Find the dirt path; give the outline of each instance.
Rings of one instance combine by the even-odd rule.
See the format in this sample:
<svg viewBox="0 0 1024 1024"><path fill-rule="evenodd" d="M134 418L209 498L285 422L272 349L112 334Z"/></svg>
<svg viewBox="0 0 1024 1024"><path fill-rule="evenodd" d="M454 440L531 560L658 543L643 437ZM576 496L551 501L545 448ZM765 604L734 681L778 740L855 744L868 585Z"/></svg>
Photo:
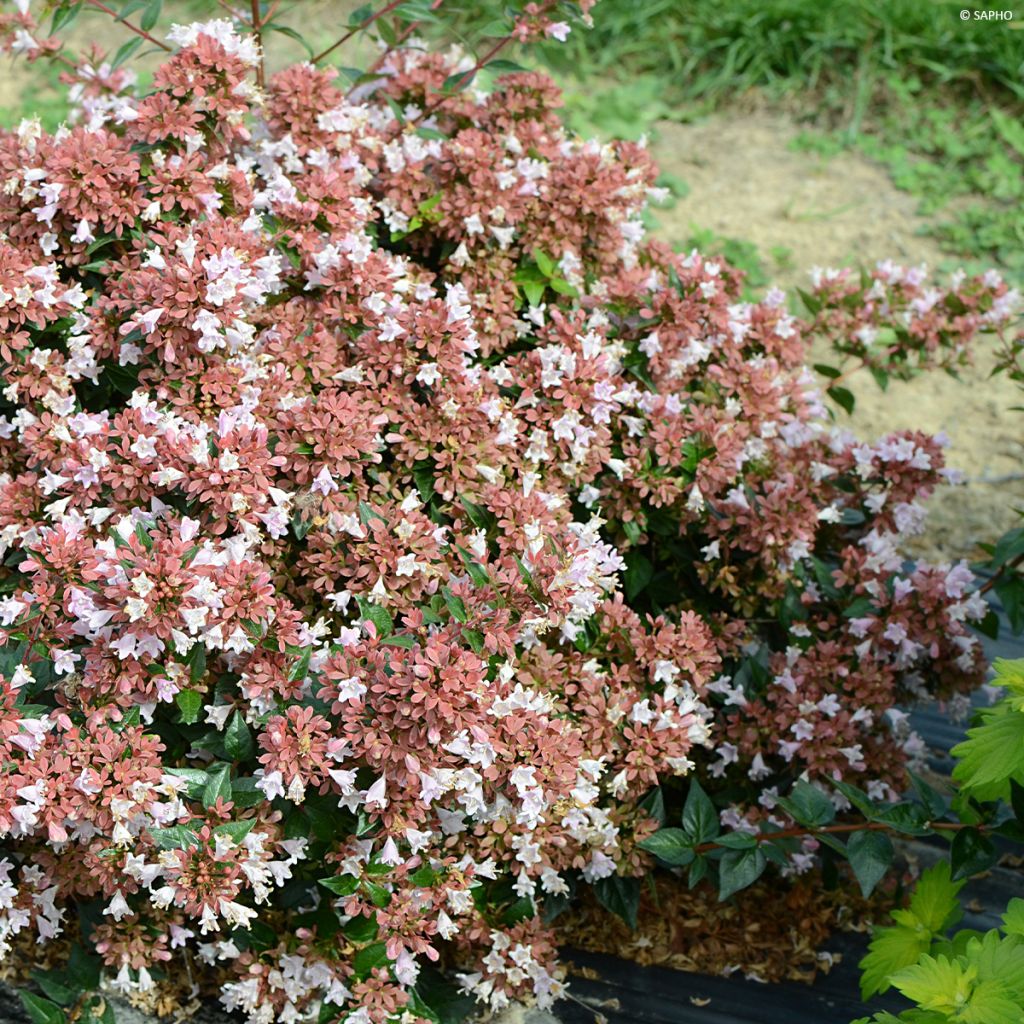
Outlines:
<svg viewBox="0 0 1024 1024"><path fill-rule="evenodd" d="M691 192L672 209L658 212L659 234L673 242L687 237L695 225L728 237L751 241L766 253L779 246L790 250L792 270L777 273L775 282L788 289L803 282L810 267L872 262L885 258L933 267L947 262L935 242L919 233L926 222L916 215L914 197L895 189L884 170L851 153L826 160L788 148L800 127L781 112L724 112L696 124L662 123L654 150L662 168L686 181ZM968 484L944 489L931 500L928 532L914 544L916 554L932 558L971 557L978 542L990 541L1015 523L1014 507L1024 507L1024 414L1008 411L1011 406L1024 404L1020 392L1003 377L989 379L993 361L990 345L979 351L976 366L956 380L942 374L928 374L908 383L895 382L883 393L866 372L850 378L858 402L852 418L839 411L839 419L867 438L907 427L949 434L948 463L964 471Z"/></svg>

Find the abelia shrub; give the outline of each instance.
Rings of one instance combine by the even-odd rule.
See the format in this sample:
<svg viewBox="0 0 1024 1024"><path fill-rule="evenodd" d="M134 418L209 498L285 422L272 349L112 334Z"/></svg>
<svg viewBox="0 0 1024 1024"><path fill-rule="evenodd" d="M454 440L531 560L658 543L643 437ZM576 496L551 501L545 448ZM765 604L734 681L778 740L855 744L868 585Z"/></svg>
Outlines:
<svg viewBox="0 0 1024 1024"><path fill-rule="evenodd" d="M539 73L509 72L489 92L451 86L472 62L418 48L388 48L371 79L345 91L334 71L303 63L256 84L258 41L219 20L171 31L172 52L141 96L127 70L81 64L66 73L76 104L55 134L28 120L0 136L0 263L2 647L0 822L4 850L0 932L4 949L65 940L94 946L108 987L146 1004L205 975L249 1020L432 1020L419 978L439 958L481 1004L555 1000L565 989L550 914L581 884L637 878L653 866L641 844L658 828L658 807L699 774L726 824L745 829L788 820L777 803L799 778L824 790L843 779L881 797L899 790L919 744L897 706L922 696L955 697L979 681L982 657L971 626L985 610L965 566L907 565L899 542L923 527L922 499L947 478L940 441L912 431L867 443L834 426L803 357L816 331L866 354L881 323L911 351L939 359L1004 321L1015 298L997 277L963 278L937 293L911 273L883 267L862 291L840 274L822 277L809 320L791 314L780 292L749 304L730 266L645 239L641 219L657 173L643 146L577 140L559 126L557 89ZM16 50L47 52L24 11L4 23ZM790 857L786 871L808 867L812 842Z"/></svg>

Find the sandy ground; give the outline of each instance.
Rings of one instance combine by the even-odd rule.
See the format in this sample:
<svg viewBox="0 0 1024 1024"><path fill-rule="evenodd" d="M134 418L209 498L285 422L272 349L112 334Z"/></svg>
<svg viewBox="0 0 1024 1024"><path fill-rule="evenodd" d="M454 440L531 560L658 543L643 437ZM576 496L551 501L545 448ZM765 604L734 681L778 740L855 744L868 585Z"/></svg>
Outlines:
<svg viewBox="0 0 1024 1024"><path fill-rule="evenodd" d="M691 192L672 209L658 212L659 233L671 242L688 236L694 226L755 243L765 254L778 245L790 249L792 270L779 273L775 283L788 288L802 284L810 267L870 263L886 258L933 267L948 262L933 240L919 234L926 223L915 214L915 198L894 188L883 169L856 155L845 154L826 160L788 148L800 129L793 119L780 112L735 110L694 124L661 123L654 149L661 167L686 181ZM935 433L943 430L951 439L947 462L965 473L966 485L944 488L931 499L928 532L914 544L916 554L933 558L972 557L978 542L992 541L1015 523L1014 507L1024 507L1024 414L1008 410L1024 403L1020 390L1002 376L990 379L994 346L983 341L975 367L955 379L941 373L924 374L907 383L895 382L883 393L866 372L853 375L848 382L858 401L852 417L838 410L838 420L868 438L893 430L913 428Z"/></svg>

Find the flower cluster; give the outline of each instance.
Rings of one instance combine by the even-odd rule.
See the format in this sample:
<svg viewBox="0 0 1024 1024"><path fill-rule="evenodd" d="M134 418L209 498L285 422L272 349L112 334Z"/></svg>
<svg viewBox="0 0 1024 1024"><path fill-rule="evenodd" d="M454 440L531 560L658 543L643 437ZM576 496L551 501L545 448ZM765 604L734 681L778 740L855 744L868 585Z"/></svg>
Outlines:
<svg viewBox="0 0 1024 1024"><path fill-rule="evenodd" d="M460 59L409 47L387 52L373 80L345 93L332 71L299 64L254 87L257 43L222 21L174 29L174 50L141 96L127 72L79 67L71 122L52 136L31 120L0 136L0 488L2 715L0 940L47 939L88 926L111 986L138 999L188 974L170 967L189 952L219 982L224 1002L257 1022L343 1018L352 1024L428 1019L416 978L441 956L456 964L464 990L495 1009L518 997L550 1003L563 989L554 936L540 915L579 884L642 874L652 862L636 845L657 826L652 789L698 771L735 821L769 813L794 779L844 778L877 792L899 784L915 738L899 727L899 700L958 692L978 679L980 654L969 625L983 612L963 566L905 566L898 544L922 526L921 500L946 477L940 443L913 432L865 444L833 427L802 358L812 330L774 292L758 305L739 300L740 276L726 264L645 241L641 218L657 172L642 146L579 141L559 126L557 90L540 74L509 73L489 93L446 87ZM936 332L966 340L1013 302L995 278L959 282L969 308L941 315L905 273L889 268L851 314L866 325L919 305L926 345ZM815 317L846 337L847 284L833 278ZM5 31L27 48L18 15Z"/></svg>

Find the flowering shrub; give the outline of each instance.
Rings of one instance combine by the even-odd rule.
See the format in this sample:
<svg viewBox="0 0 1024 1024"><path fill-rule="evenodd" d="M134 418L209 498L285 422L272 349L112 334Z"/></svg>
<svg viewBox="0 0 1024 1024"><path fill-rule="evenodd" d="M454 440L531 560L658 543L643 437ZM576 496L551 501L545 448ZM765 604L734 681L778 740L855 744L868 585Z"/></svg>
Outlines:
<svg viewBox="0 0 1024 1024"><path fill-rule="evenodd" d="M946 478L940 441L912 431L867 444L832 426L803 358L808 338L821 332L866 356L883 330L926 362L944 359L1005 320L1014 297L997 277L963 278L939 292L908 271L882 266L861 289L844 275L822 275L806 322L791 315L781 294L744 304L731 267L645 240L640 219L657 172L641 145L581 142L559 127L557 89L541 74L511 71L489 93L468 88L480 62L404 46L389 47L369 79L344 92L334 71L303 63L263 79L258 38L216 21L171 30L171 52L142 96L127 68L72 62L70 123L51 136L30 120L0 137L0 353L4 374L0 491L2 686L3 947L66 937L96 948L106 985L145 1003L187 985L195 964L249 1020L432 1020L418 975L443 954L466 992L495 1009L518 997L550 1003L564 988L547 913L584 881L621 909L653 860L645 848L675 779L698 771L724 824L742 829L782 821L788 791L845 779L879 798L896 793L918 745L896 703L930 694L949 698L978 681L981 655L969 627L985 610L965 566L904 565L899 539L922 528L921 499ZM60 54L22 5L2 23L13 50ZM567 27L531 4L516 31L561 36ZM813 840L790 855L787 872L811 863Z"/></svg>

